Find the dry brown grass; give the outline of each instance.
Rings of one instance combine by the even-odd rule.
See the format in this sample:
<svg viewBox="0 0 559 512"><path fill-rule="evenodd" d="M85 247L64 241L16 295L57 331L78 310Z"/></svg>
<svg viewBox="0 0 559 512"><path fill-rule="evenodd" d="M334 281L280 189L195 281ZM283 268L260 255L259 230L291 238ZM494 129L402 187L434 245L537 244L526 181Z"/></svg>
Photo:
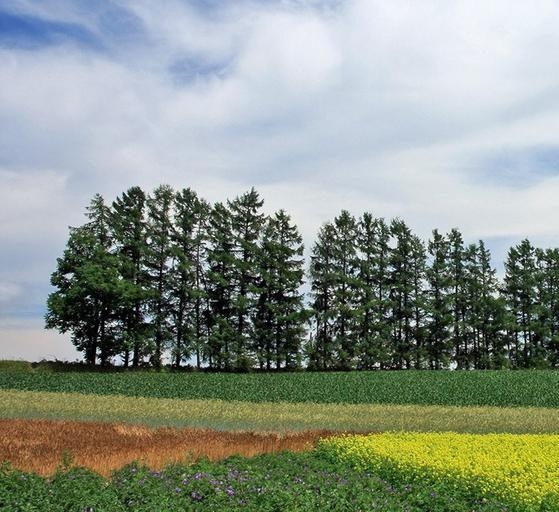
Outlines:
<svg viewBox="0 0 559 512"><path fill-rule="evenodd" d="M285 433L245 432L227 432L188 428L151 428L142 426L111 423L37 420L0 419L0 461L8 460L15 468L48 476L54 474L64 458L71 455L73 465L89 468L105 476L136 459L154 469L160 469L169 463L190 461L203 457L216 461L236 454L247 456L286 450L297 451L311 449L319 437L325 437L333 433L328 431L301 431Z"/></svg>

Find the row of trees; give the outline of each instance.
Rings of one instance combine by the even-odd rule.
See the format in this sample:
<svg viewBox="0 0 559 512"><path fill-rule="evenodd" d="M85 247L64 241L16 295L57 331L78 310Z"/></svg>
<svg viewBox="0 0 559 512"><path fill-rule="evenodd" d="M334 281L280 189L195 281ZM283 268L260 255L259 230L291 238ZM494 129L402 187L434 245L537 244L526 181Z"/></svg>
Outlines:
<svg viewBox="0 0 559 512"><path fill-rule="evenodd" d="M491 265L490 253L483 242L466 245L457 228L444 235L435 230L427 244L417 237L401 219L388 223L367 213L357 220L344 210L334 221L323 225L313 248L310 266L314 328L309 341L309 364L315 368L394 368L439 369L451 366L459 369L556 366L559 362L559 249L535 249L527 239L509 250L503 282L499 282Z"/></svg>
<svg viewBox="0 0 559 512"><path fill-rule="evenodd" d="M207 364L211 369L244 370L256 365L262 368L295 368L301 365L301 346L307 314L300 289L303 282L303 246L300 234L284 210L267 217L262 212L262 200L254 189L231 201L211 206L189 188L176 192L168 186L160 186L148 197L138 186L130 189L108 206L99 194L94 197L87 211L88 223L71 229L67 247L51 279L52 285L58 289L48 297L46 327L70 333L77 349L83 352L87 363L105 365L116 356L121 356L124 365L136 367L147 362L156 367L161 366L164 355L169 355L176 367L193 357L197 366Z"/></svg>
<svg viewBox="0 0 559 512"><path fill-rule="evenodd" d="M322 226L313 245L307 274L310 287L307 302L302 291L305 274L301 234L284 210L265 216L262 199L254 189L228 202L211 205L190 189L175 191L170 186L160 186L147 196L138 186L129 189L108 206L99 194L89 204L86 224L71 229L67 246L50 280L56 289L48 298L46 326L70 333L77 349L83 352L87 363L105 365L118 356L125 366L161 365L167 356L177 368L186 362L216 370L293 369L303 366L313 369L491 368L556 366L559 362L559 249L535 249L527 239L509 250L503 282L499 282L488 251L483 242L466 245L457 228L444 235L435 230L426 244L400 219L387 222L368 213L356 218L346 211Z"/></svg>

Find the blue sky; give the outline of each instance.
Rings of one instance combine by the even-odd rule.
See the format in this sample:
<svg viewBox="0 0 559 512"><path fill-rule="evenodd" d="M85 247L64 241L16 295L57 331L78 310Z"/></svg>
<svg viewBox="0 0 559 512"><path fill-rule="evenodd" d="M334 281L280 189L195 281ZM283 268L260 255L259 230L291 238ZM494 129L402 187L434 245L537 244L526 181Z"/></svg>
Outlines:
<svg viewBox="0 0 559 512"><path fill-rule="evenodd" d="M491 1L424 2L365 0L170 0L162 3L151 0L0 0L0 358L77 358L67 337L43 329L43 317L50 277L67 239L69 225L81 225L88 201L98 191L109 201L131 186L139 185L148 191L163 182L178 188L189 186L211 202L231 198L254 186L262 194L268 211L284 208L293 216L309 246L319 226L345 208L358 215L365 211L388 218L400 216L425 240L435 226L444 232L458 226L468 243L483 238L492 250L498 270L508 247L525 237L542 246L559 246L559 74L559 5L552 1L519 2Z"/></svg>

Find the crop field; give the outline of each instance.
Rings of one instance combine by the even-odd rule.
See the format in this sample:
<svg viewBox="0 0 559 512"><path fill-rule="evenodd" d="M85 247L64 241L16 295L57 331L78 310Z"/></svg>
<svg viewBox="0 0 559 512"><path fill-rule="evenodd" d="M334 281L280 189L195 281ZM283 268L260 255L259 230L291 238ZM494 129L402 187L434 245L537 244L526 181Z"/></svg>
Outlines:
<svg viewBox="0 0 559 512"><path fill-rule="evenodd" d="M17 366L0 373L0 462L0 510L154 510L277 510L542 511L559 511L559 381L559 371L302 373L280 374L130 373L43 372Z"/></svg>
<svg viewBox="0 0 559 512"><path fill-rule="evenodd" d="M30 391L73 392L88 394L203 400L214 399L223 401L364 404L401 404L463 406L535 407L559 408L559 372L551 370L527 371L518 370L512 371L499 370L495 371L427 371L296 373L215 374L209 373L137 373L35 372L0 372L0 389L14 389Z"/></svg>
<svg viewBox="0 0 559 512"><path fill-rule="evenodd" d="M527 509L534 507L539 510L542 503L559 508L559 435L521 435L491 434L481 435L446 433L402 433L387 433L371 436L344 436L321 441L321 448L335 457L348 462L362 471L369 471L407 481L428 479L440 482L452 482L465 488L480 489L485 493L503 498Z"/></svg>
<svg viewBox="0 0 559 512"><path fill-rule="evenodd" d="M373 404L344 404L247 402L216 400L196 400L160 399L114 395L88 395L77 393L34 392L26 391L0 390L0 418L12 418L117 422L140 425L200 428L227 431L244 431L248 430L282 432L309 430L351 431L360 432L402 430L429 431L451 431L477 433L495 432L518 433L559 433L559 409L527 407L482 407Z"/></svg>
<svg viewBox="0 0 559 512"><path fill-rule="evenodd" d="M202 457L212 460L221 460L234 455L253 456L258 454L308 450L313 447L317 440L333 435L327 431L288 432L283 434L260 432L225 432L199 429L153 428L137 425L67 421L23 420L0 420L0 460L9 460L13 466L25 471L31 471L44 476L54 476L64 458L70 460L73 465L88 468L106 477L116 470L135 461L141 461L152 469L161 469L170 463L189 463Z"/></svg>

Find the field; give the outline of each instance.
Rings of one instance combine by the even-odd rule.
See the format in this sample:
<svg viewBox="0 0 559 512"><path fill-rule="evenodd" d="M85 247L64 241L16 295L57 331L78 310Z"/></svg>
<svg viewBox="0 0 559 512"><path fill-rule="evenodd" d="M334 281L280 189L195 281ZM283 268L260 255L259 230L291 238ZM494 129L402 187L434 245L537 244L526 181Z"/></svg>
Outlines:
<svg viewBox="0 0 559 512"><path fill-rule="evenodd" d="M559 412L559 372L545 371L303 373L279 374L123 373L48 372L22 365L0 371L0 460L6 461L0 470L0 510L200 510L307 510L514 511L559 510ZM480 461L492 460L493 473L480 471ZM523 488L510 484L517 481L527 482Z"/></svg>

